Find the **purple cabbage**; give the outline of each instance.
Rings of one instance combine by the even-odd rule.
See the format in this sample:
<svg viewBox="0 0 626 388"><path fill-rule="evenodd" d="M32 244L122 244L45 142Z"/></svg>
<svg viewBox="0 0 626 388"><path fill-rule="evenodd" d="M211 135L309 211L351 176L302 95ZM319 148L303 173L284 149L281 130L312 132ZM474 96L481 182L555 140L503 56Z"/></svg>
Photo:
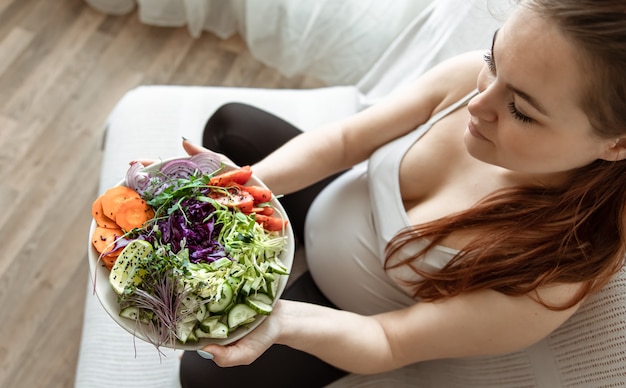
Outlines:
<svg viewBox="0 0 626 388"><path fill-rule="evenodd" d="M192 198L188 198L181 201L178 207L167 215L157 218L154 223L160 232L160 237L150 231L138 237L150 242L153 246L169 244L172 252L177 253L181 250L181 244L184 240L189 252L190 262L210 262L226 256L225 248L216 241L222 227L216 227L215 222L210 216L215 210L210 203L198 201ZM170 187L177 187L179 179L186 179L199 172L205 175L211 174L221 168L220 156L213 152L202 152L187 158L173 159L162 164L158 171L150 173L138 162L132 163L126 174L125 184L135 190L144 198L149 200L160 194Z"/></svg>
<svg viewBox="0 0 626 388"><path fill-rule="evenodd" d="M221 229L221 225L216 225L214 220L211 216L215 209L210 203L189 198L181 201L180 206L166 217L156 220L156 225L161 233L159 240L161 245L170 244L171 252L178 253L181 249L181 243L184 238L185 244L189 251L189 258L192 263L205 262L211 262L223 257L227 256L225 249L217 240ZM141 237L154 244L157 237L152 232L150 235Z"/></svg>

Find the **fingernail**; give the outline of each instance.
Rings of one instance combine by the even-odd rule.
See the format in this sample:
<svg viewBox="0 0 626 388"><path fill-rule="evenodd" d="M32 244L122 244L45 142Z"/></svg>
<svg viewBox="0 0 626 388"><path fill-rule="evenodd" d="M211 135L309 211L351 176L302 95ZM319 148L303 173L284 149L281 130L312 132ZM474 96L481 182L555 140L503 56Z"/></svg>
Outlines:
<svg viewBox="0 0 626 388"><path fill-rule="evenodd" d="M201 350L197 350L198 355L205 359L210 360L211 360L214 358L213 354L210 353L200 349Z"/></svg>

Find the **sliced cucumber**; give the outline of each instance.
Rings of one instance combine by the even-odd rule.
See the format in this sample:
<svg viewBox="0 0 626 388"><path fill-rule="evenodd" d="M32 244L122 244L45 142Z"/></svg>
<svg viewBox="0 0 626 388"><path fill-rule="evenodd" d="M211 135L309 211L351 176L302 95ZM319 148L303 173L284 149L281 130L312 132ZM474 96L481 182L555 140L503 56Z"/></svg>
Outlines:
<svg viewBox="0 0 626 388"><path fill-rule="evenodd" d="M279 284L279 279L276 279L270 283L268 288L269 288L268 292L271 298L276 298L277 296Z"/></svg>
<svg viewBox="0 0 626 388"><path fill-rule="evenodd" d="M195 334L198 339L207 338L213 338L210 334L210 333L204 331L199 328L195 330Z"/></svg>
<svg viewBox="0 0 626 388"><path fill-rule="evenodd" d="M210 317L203 320L199 323L199 328L206 333L210 333L216 326L219 322L220 317L218 316L212 316L214 317Z"/></svg>
<svg viewBox="0 0 626 388"><path fill-rule="evenodd" d="M216 324L210 332L206 332L200 328L195 330L195 335L199 338L218 338L220 339L227 338L229 331L228 326L220 322L216 322Z"/></svg>
<svg viewBox="0 0 626 388"><path fill-rule="evenodd" d="M121 310L119 314L122 317L136 320L137 319L139 318L139 309L136 307L130 306L132 307L127 307Z"/></svg>
<svg viewBox="0 0 626 388"><path fill-rule="evenodd" d="M197 321L195 314L188 314L181 319L180 322L187 323L185 324L190 323L195 325Z"/></svg>
<svg viewBox="0 0 626 388"><path fill-rule="evenodd" d="M251 294L247 299L254 300L270 305L273 303L273 299L268 295L264 293L258 293L254 294Z"/></svg>
<svg viewBox="0 0 626 388"><path fill-rule="evenodd" d="M221 285L221 289L220 298L217 300L212 301L208 303L208 311L215 313L219 313L224 311L230 306L233 301L234 292L231 286L227 281Z"/></svg>
<svg viewBox="0 0 626 388"><path fill-rule="evenodd" d="M204 320L207 314L207 308L206 303L201 303L203 304L200 304L198 309L195 315L196 319L200 322Z"/></svg>
<svg viewBox="0 0 626 388"><path fill-rule="evenodd" d="M227 338L229 333L229 329L227 325L223 323L219 322L218 322L215 327L211 330L211 333L210 333L213 338Z"/></svg>
<svg viewBox="0 0 626 388"><path fill-rule="evenodd" d="M143 310L143 311L136 307L131 306L125 308L120 311L119 315L122 317L134 320L138 320L143 323L149 323L152 318L154 317L154 313L151 311Z"/></svg>
<svg viewBox="0 0 626 388"><path fill-rule="evenodd" d="M239 326L253 321L257 313L254 309L249 306L245 304L237 304L229 311L228 316L228 325L231 330Z"/></svg>
<svg viewBox="0 0 626 388"><path fill-rule="evenodd" d="M272 305L262 302L262 301L249 298L246 298L246 304L250 307L257 313L265 315L269 315L273 309Z"/></svg>
<svg viewBox="0 0 626 388"><path fill-rule="evenodd" d="M197 342L198 340L198 338L195 332L196 331L191 331L193 332L190 332L187 338L185 343Z"/></svg>
<svg viewBox="0 0 626 388"><path fill-rule="evenodd" d="M192 321L187 321L179 322L176 326L176 335L179 341L184 344L188 342L193 342L197 341L197 337L194 332L195 324L196 320Z"/></svg>
<svg viewBox="0 0 626 388"><path fill-rule="evenodd" d="M269 261L269 266L272 270L274 272L278 274L284 275L288 275L290 273L289 272L285 265L277 258L274 259Z"/></svg>
<svg viewBox="0 0 626 388"><path fill-rule="evenodd" d="M200 298L192 293L188 293L181 301L181 302L184 306L188 308L195 309L200 303Z"/></svg>

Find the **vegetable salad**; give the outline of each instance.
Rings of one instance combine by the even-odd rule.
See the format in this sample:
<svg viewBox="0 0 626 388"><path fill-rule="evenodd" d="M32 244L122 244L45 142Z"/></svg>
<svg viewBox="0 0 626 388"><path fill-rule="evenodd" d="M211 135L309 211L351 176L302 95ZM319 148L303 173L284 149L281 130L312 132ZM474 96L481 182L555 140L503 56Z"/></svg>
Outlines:
<svg viewBox="0 0 626 388"><path fill-rule="evenodd" d="M110 270L109 282L117 296L121 316L136 321L136 328L155 346L176 347L176 343L192 343L204 338L227 339L235 331L270 313L277 294L281 276L288 276L288 269L279 257L287 245L287 222L271 204L272 193L264 187L249 184L252 172L248 166L224 171L224 165L210 152L165 162L156 170L145 169L140 163L131 163L124 184L109 189L93 202L92 213L96 225L92 237L92 244L99 254L99 259Z"/></svg>

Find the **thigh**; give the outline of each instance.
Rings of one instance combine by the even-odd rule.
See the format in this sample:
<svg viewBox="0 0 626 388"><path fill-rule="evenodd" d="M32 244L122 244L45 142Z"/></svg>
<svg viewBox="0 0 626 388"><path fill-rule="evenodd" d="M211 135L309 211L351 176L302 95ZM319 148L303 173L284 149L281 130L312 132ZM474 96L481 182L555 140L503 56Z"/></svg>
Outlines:
<svg viewBox="0 0 626 388"><path fill-rule="evenodd" d="M180 378L182 387L187 388L211 386L247 387L256 386L289 387L323 387L346 375L346 372L336 368L309 354L281 345L273 345L251 365L228 368L221 368L211 361L203 359L195 352L185 352L181 361ZM319 290L308 272L298 279L285 292L282 298L324 305L334 307Z"/></svg>
<svg viewBox="0 0 626 388"><path fill-rule="evenodd" d="M182 388L228 387L235 388L265 387L286 388L296 387L301 388L321 388L346 375L346 373L335 368L306 353L295 350L283 345L273 345L265 354L250 365L225 368L220 367L212 361L204 359L195 352L186 351L181 359L180 380Z"/></svg>

